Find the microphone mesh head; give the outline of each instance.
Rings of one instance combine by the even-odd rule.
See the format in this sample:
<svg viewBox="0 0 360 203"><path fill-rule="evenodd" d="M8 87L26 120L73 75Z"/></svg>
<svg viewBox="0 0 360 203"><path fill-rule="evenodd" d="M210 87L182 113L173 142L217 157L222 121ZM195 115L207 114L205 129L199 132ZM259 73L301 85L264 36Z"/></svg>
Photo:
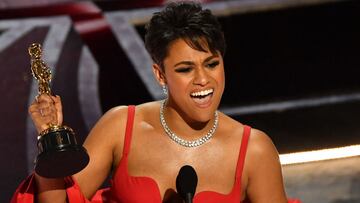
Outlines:
<svg viewBox="0 0 360 203"><path fill-rule="evenodd" d="M190 193L192 197L194 196L196 189L198 180L197 175L193 167L192 167L188 165L184 165L180 170L178 175L176 179L176 185L177 191L180 195L181 197L185 199L186 198L186 194Z"/></svg>

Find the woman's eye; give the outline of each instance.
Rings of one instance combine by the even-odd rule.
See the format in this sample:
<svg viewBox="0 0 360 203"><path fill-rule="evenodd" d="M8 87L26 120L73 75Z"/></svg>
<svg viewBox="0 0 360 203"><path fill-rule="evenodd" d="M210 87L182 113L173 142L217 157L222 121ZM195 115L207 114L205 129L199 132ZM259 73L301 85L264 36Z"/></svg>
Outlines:
<svg viewBox="0 0 360 203"><path fill-rule="evenodd" d="M177 68L175 71L179 73L184 73L192 71L191 70L191 68L189 67L184 68L186 67L182 68Z"/></svg>
<svg viewBox="0 0 360 203"><path fill-rule="evenodd" d="M212 62L208 64L207 63L207 67L211 68L215 68L218 64L219 65L220 62L219 61L215 61L213 62Z"/></svg>

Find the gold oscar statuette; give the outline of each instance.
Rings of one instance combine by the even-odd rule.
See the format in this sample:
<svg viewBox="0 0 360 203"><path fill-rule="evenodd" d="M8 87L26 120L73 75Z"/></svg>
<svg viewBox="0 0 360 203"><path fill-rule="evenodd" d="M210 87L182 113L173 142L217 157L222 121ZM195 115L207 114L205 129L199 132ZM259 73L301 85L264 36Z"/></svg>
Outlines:
<svg viewBox="0 0 360 203"><path fill-rule="evenodd" d="M81 145L77 143L74 131L70 127L64 126L59 126L50 122L47 129L40 133L37 144L39 153L36 159L35 169L36 173L43 177L52 178L59 178L69 176L82 170L89 162L89 157L85 148ZM29 54L31 58L31 71L33 76L38 82L38 93L39 95L43 94L52 95L50 87L50 84L52 77L50 68L46 64L41 58L42 54L41 45L37 43L32 43L28 49Z"/></svg>

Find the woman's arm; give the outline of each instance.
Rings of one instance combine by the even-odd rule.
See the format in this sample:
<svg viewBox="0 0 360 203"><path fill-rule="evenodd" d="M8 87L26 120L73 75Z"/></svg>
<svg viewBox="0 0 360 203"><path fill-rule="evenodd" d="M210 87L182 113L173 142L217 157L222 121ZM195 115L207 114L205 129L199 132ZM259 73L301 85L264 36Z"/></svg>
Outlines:
<svg viewBox="0 0 360 203"><path fill-rule="evenodd" d="M78 173L73 176L77 181L82 191L86 198L90 199L101 185L108 175L115 161L115 154L116 147L118 152L122 152L127 114L127 107L122 106L114 108L109 111L102 117L91 131L84 143L84 147L87 149L90 159L88 166Z"/></svg>
<svg viewBox="0 0 360 203"><path fill-rule="evenodd" d="M268 203L272 202L281 203L287 203L286 195L284 190L281 166L279 159L278 153L275 147L269 137L264 133L258 130L253 129L250 137L248 150L246 159L245 168L246 172L248 175L248 186L246 191L249 200L253 203Z"/></svg>
<svg viewBox="0 0 360 203"><path fill-rule="evenodd" d="M77 181L84 196L89 199L92 197L108 175L113 163L115 146L122 146L123 139L124 124L126 121L126 108L122 107L117 107L106 113L99 121L91 131L84 144L84 146L87 150L90 158L89 164L81 171L73 176ZM61 125L62 123L62 111L61 102L59 97L52 97L45 95L41 95L29 108L29 112L36 127L39 132L45 130L50 122L54 124ZM66 196L65 183L64 179L51 179L42 177L36 174L35 179L37 186L37 193L36 197L39 202L66 202Z"/></svg>
<svg viewBox="0 0 360 203"><path fill-rule="evenodd" d="M36 202L43 203L52 202L57 203L62 203L66 202L66 198L65 183L64 179L57 179L45 178L35 174L35 178L37 189L37 194L35 197L37 201Z"/></svg>
<svg viewBox="0 0 360 203"><path fill-rule="evenodd" d="M63 120L62 112L62 108L61 101L59 96L50 96L45 94L38 96L35 100L30 106L28 111L34 123L35 127L39 133L47 129L49 123L59 125L61 125ZM62 178L56 179L45 178L35 174L35 180L37 187L37 194L36 196L37 202L55 202L53 203L60 202L58 203L66 202L65 182Z"/></svg>

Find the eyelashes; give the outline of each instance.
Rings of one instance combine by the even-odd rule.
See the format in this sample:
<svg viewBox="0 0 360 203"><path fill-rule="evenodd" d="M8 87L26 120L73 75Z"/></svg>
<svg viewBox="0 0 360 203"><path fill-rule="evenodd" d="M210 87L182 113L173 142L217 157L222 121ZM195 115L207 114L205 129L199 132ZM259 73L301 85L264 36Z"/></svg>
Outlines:
<svg viewBox="0 0 360 203"><path fill-rule="evenodd" d="M207 63L207 67L212 68L214 68L219 65L220 62L219 61L216 61L212 62L208 64Z"/></svg>
<svg viewBox="0 0 360 203"><path fill-rule="evenodd" d="M177 68L175 71L175 72L182 73L190 72L191 68L189 67L185 67L187 68Z"/></svg>
<svg viewBox="0 0 360 203"><path fill-rule="evenodd" d="M194 68L191 66L187 67L182 67L175 69L175 72L180 73L185 73L189 72ZM220 63L220 62L216 60L217 61L214 61L205 65L205 67L209 68L210 69L216 68Z"/></svg>
<svg viewBox="0 0 360 203"><path fill-rule="evenodd" d="M179 68L175 69L175 72L180 73L186 73L190 72L191 68L189 67L187 68Z"/></svg>

